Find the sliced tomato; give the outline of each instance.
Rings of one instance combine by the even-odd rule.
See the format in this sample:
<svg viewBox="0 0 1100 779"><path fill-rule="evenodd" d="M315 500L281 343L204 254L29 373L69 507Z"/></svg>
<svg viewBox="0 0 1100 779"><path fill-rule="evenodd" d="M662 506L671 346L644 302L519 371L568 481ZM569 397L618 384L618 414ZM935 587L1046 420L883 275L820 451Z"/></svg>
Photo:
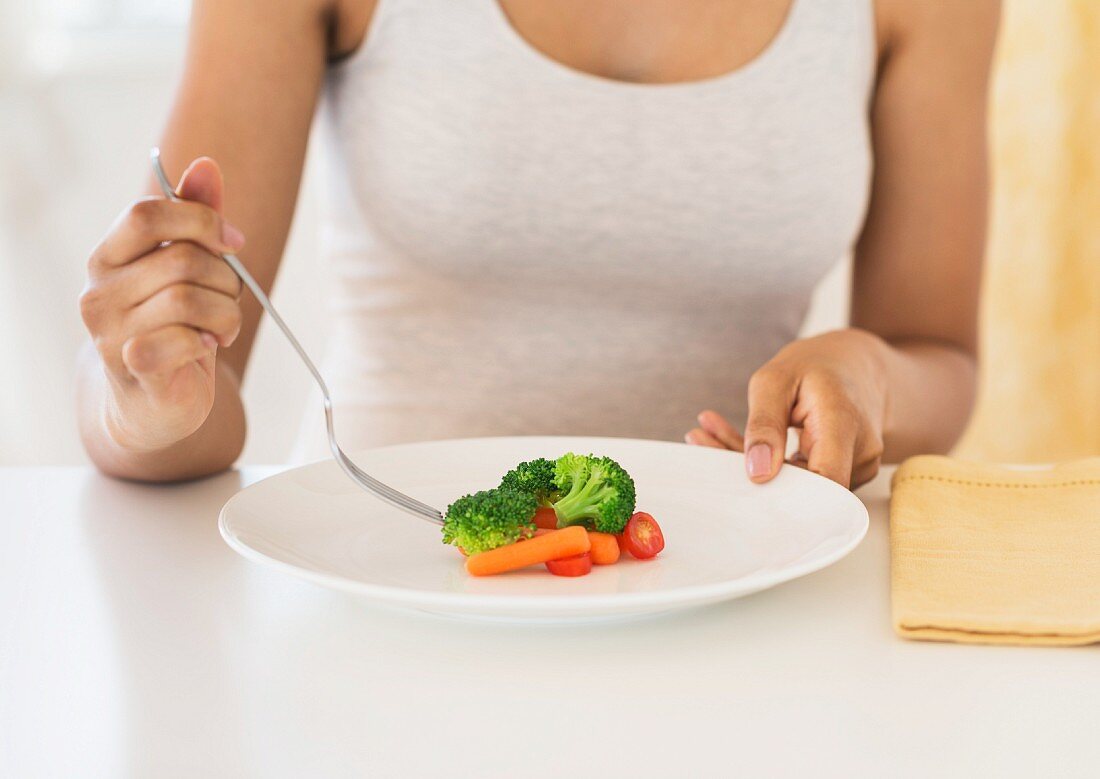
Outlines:
<svg viewBox="0 0 1100 779"><path fill-rule="evenodd" d="M548 561L545 564L547 569L553 574L559 576L574 577L586 575L592 570L592 561L589 553L580 554L556 560Z"/></svg>
<svg viewBox="0 0 1100 779"><path fill-rule="evenodd" d="M620 537L622 547L634 557L640 559L650 559L662 551L665 545L662 531L654 518L650 514L643 512L637 512L631 517Z"/></svg>
<svg viewBox="0 0 1100 779"><path fill-rule="evenodd" d="M557 515L552 507L539 507L536 511L534 518L534 522L538 528L547 529L557 529Z"/></svg>

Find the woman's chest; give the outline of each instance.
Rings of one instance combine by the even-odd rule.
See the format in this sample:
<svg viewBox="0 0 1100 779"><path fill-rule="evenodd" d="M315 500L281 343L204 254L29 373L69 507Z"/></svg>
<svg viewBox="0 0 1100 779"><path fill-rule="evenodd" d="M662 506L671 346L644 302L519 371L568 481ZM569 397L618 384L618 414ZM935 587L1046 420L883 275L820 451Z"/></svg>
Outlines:
<svg viewBox="0 0 1100 779"><path fill-rule="evenodd" d="M585 274L611 282L625 278L663 283L670 275L699 278L701 285L735 284L746 278L813 281L850 247L863 220L870 180L871 158L866 116L866 94L855 73L836 67L829 47L786 65L764 61L732 76L688 85L649 86L618 84L566 71L478 41L432 41L420 33L423 49L415 55L379 40L373 65L339 74L328 93L330 126L340 165L364 219L379 238L430 270L453 277L527 279L547 274Z"/></svg>

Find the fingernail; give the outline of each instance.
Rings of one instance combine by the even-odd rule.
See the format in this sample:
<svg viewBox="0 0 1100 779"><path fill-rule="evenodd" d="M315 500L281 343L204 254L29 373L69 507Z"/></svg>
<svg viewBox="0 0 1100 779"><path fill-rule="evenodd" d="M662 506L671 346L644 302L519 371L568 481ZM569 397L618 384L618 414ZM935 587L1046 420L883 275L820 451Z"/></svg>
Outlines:
<svg viewBox="0 0 1100 779"><path fill-rule="evenodd" d="M746 463L747 472L750 478L754 478L769 475L771 471L772 459L772 451L770 445L763 443L757 443L752 446L747 453Z"/></svg>
<svg viewBox="0 0 1100 779"><path fill-rule="evenodd" d="M242 231L227 221L223 220L222 225L222 239L224 244L231 249L235 251L240 249L245 244L245 237Z"/></svg>
<svg viewBox="0 0 1100 779"><path fill-rule="evenodd" d="M208 332L204 331L200 333L200 338L205 346L212 351L217 350L218 342L215 336Z"/></svg>

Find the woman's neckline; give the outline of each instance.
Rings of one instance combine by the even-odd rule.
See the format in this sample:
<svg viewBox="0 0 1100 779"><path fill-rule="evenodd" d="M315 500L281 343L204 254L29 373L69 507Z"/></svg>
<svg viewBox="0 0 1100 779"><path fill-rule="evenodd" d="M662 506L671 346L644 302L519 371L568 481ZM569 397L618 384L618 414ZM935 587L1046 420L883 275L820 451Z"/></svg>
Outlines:
<svg viewBox="0 0 1100 779"><path fill-rule="evenodd" d="M781 25L761 50L747 61L731 69L715 75L698 78L664 82L633 81L602 75L571 66L548 54L530 42L514 25L499 0L485 0L509 44L527 58L559 76L613 90L640 90L667 91L688 90L716 86L740 80L767 64L784 46L787 39L791 37L802 0L791 0Z"/></svg>

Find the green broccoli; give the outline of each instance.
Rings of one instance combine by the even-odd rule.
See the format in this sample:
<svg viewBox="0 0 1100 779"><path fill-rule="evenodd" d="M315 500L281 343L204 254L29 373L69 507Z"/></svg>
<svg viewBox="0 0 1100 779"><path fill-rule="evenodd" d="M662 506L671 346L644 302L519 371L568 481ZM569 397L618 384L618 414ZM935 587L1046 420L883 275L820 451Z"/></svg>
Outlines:
<svg viewBox="0 0 1100 779"><path fill-rule="evenodd" d="M533 493L502 488L479 492L459 498L448 507L443 526L443 542L456 545L468 554L475 554L531 537L536 529L533 518L539 503Z"/></svg>
<svg viewBox="0 0 1100 779"><path fill-rule="evenodd" d="M500 487L519 491L532 493L536 498L540 506L550 507L558 496L558 488L554 481L555 471L555 462L544 458L538 458L527 462L522 462L503 477Z"/></svg>
<svg viewBox="0 0 1100 779"><path fill-rule="evenodd" d="M553 504L558 520L558 527L583 524L601 532L617 534L622 532L635 509L635 487L632 477L612 458L568 453L558 458L555 464L554 482L561 494Z"/></svg>

